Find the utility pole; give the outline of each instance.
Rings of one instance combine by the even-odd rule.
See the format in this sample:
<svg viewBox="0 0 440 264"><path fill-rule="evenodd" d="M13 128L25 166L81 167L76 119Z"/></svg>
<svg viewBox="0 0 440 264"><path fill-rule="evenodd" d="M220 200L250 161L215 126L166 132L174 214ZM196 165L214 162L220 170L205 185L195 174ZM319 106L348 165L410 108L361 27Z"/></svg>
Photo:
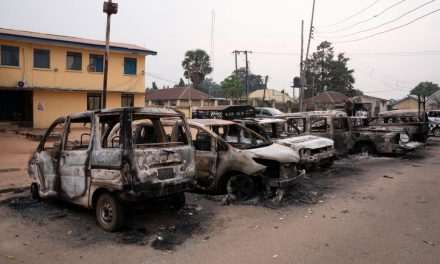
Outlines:
<svg viewBox="0 0 440 264"><path fill-rule="evenodd" d="M117 14L118 10L118 4L116 3L112 3L112 0L107 1L109 2L104 2L103 8L103 12L107 14L106 35L106 48L105 52L104 73L103 88L102 105L102 109L106 108L107 87L108 73L108 65L109 49L110 29L110 25L111 15L113 14Z"/></svg>
<svg viewBox="0 0 440 264"><path fill-rule="evenodd" d="M313 0L312 12L311 19L309 34L307 49L306 54L306 61L308 58L310 46L313 30L314 17L315 5L315 0Z"/></svg>
<svg viewBox="0 0 440 264"><path fill-rule="evenodd" d="M304 47L304 20L302 20L301 29L301 48L300 67L300 112L303 112L304 110L304 86L304 63L303 59Z"/></svg>
<svg viewBox="0 0 440 264"><path fill-rule="evenodd" d="M238 70L237 61L237 55L241 53L244 53L245 55L246 65L245 70L246 68L245 77L246 97L246 104L248 104L248 78L249 66L248 57L248 53L252 53L252 51L247 51L249 50L240 51L236 50L232 52L235 53L235 73L236 77L238 77L237 70Z"/></svg>
<svg viewBox="0 0 440 264"><path fill-rule="evenodd" d="M235 76L238 77L237 70L238 70L237 57L237 56L240 52L236 50L235 51L231 52L235 54Z"/></svg>
<svg viewBox="0 0 440 264"><path fill-rule="evenodd" d="M264 87L263 100L263 104L265 100L265 98L267 87L268 77L266 74L265 81L265 87L264 85L265 89Z"/></svg>
<svg viewBox="0 0 440 264"><path fill-rule="evenodd" d="M248 103L248 58L247 54L248 56L248 51L246 51L248 50L244 51L245 55L246 65L246 72L245 79L246 95L246 106Z"/></svg>

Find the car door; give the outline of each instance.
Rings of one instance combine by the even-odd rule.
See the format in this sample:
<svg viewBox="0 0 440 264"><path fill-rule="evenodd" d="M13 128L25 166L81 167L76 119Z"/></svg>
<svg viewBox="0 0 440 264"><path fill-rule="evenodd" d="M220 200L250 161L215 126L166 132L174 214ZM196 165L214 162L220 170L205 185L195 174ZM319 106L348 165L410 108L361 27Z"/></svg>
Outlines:
<svg viewBox="0 0 440 264"><path fill-rule="evenodd" d="M215 144L215 140L211 134L207 131L203 129L194 126L190 126L191 132L193 139L193 143L196 150L196 176L197 184L200 188L205 189L212 189L215 182L215 178L217 166L217 152Z"/></svg>
<svg viewBox="0 0 440 264"><path fill-rule="evenodd" d="M335 148L339 150L341 151L339 152L345 153L352 148L352 136L350 126L350 122L348 117L335 117L334 120L333 124L334 130L334 139Z"/></svg>
<svg viewBox="0 0 440 264"><path fill-rule="evenodd" d="M67 120L65 133L66 140L60 156L59 167L60 174L61 188L66 195L71 199L72 199L82 196L86 191L86 187L87 175L90 175L90 164L89 164L92 145L92 135L93 131L92 115L90 115L74 118L70 118Z"/></svg>
<svg viewBox="0 0 440 264"><path fill-rule="evenodd" d="M53 196L57 195L60 189L59 182L59 177L57 169L60 156L64 130L65 120L64 118L60 118L51 125L39 145L35 154L34 158L32 158L30 164L31 168L35 173L35 179L41 192L48 196Z"/></svg>

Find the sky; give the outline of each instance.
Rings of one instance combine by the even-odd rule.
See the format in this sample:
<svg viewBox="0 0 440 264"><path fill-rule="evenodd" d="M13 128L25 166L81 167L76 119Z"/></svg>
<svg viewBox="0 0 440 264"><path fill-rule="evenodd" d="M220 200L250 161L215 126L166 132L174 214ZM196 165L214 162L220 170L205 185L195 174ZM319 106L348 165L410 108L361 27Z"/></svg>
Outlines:
<svg viewBox="0 0 440 264"><path fill-rule="evenodd" d="M174 86L184 74L181 65L185 51L200 48L211 54L214 70L210 77L218 84L235 69L233 50L250 50L249 59L251 72L269 77L268 87L281 91L285 90L292 94L292 78L299 75L301 43L301 19L305 24L305 38L308 34L313 0L187 0L183 1L173 0L115 0L119 5L119 12L111 19L111 41L136 44L158 52L158 56L148 56L146 67L146 85L151 87L153 80L160 86ZM437 28L440 24L440 0L316 0L314 37L311 42L310 53L315 52L318 44L325 40L332 42L336 52L343 52L350 59L348 66L355 71L355 87L366 94L388 99L403 98L418 83L424 81L440 82L440 32ZM106 15L102 11L103 0L37 0L0 0L0 27L5 28L105 40ZM358 41L353 41L392 29L401 26L401 28ZM238 57L238 67L245 67L244 54ZM438 11L405 26L410 22L436 10ZM214 12L215 22L211 23Z"/></svg>

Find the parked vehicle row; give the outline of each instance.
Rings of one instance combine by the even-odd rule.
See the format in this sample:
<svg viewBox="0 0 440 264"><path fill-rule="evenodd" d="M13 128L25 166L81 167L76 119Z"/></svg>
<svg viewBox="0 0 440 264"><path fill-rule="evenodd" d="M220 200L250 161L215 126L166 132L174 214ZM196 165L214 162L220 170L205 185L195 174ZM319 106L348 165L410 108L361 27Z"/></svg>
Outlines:
<svg viewBox="0 0 440 264"><path fill-rule="evenodd" d="M34 199L57 198L88 208L95 209L97 222L104 230L114 231L124 223L124 205L160 199L168 201L172 209L178 210L186 204L184 192L193 191L215 194L227 194L233 200L249 199L256 191L280 200L288 188L298 183L305 177L306 169L331 166L335 155L342 155L353 151L374 153L401 154L421 146L422 142L411 141L412 138L426 140L424 125L409 124L415 128L410 135L410 128L391 122L369 124L371 120L349 117L343 111L319 111L302 113L284 114L280 117L260 118L255 116L264 113L249 106L219 106L201 108L196 113L197 119L186 119L183 113L177 110L160 108L119 108L84 112L59 118L51 125L34 153L30 156L28 172L32 179L31 192ZM384 115L383 120L389 117Z"/></svg>

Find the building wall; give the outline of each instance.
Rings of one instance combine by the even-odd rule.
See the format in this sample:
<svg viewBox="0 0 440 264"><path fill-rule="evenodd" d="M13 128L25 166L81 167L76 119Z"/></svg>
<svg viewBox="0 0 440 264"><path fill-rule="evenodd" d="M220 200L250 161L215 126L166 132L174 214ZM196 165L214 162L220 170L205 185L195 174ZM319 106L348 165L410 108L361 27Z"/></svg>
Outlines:
<svg viewBox="0 0 440 264"><path fill-rule="evenodd" d="M393 110L397 110L412 109L418 109L418 102L416 99L410 98L406 98L406 99L392 106Z"/></svg>
<svg viewBox="0 0 440 264"><path fill-rule="evenodd" d="M267 89L266 92L265 96L265 100L271 101L272 100L276 101L276 103L286 103L289 101L293 102L294 100L290 96L283 94L280 92L276 90L272 89ZM262 99L264 94L264 89L259 89L249 94L249 98L254 99Z"/></svg>
<svg viewBox="0 0 440 264"><path fill-rule="evenodd" d="M17 81L22 80L26 81L28 87L33 87L57 89L102 90L103 81L103 73L90 72L86 71L89 64L89 54L105 55L103 50L89 50L65 47L20 42L5 40L0 40L0 45L8 45L20 47L19 63L19 67L4 66L0 66L0 87L16 87ZM141 55L127 54L111 52L109 58L109 68L108 91L123 91L140 93L144 93L145 87L145 80L144 76L145 64L145 56ZM50 50L50 69L39 69L33 68L33 52L34 48ZM67 51L78 52L82 53L82 71L72 71L66 70L66 61ZM124 57L130 57L137 58L137 75L124 75Z"/></svg>
<svg viewBox="0 0 440 264"><path fill-rule="evenodd" d="M33 92L33 128L47 128L56 118L70 114L87 111L87 91L81 91L67 92L55 91L37 90ZM114 108L121 107L121 97L122 93L116 92L109 92L107 96L107 108ZM134 97L134 106L141 107L145 106L144 99L144 95L140 94L136 94Z"/></svg>

